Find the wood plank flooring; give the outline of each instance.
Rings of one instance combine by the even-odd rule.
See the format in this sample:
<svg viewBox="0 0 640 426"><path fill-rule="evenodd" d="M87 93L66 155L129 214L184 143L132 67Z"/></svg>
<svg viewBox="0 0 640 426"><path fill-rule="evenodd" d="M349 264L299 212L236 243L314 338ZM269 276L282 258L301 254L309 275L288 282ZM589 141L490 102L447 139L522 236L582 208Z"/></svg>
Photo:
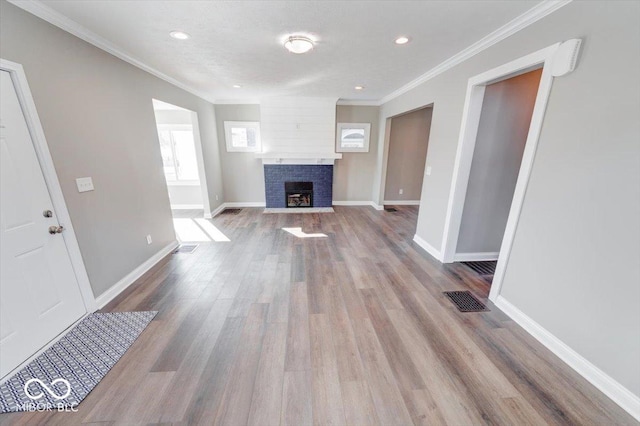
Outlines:
<svg viewBox="0 0 640 426"><path fill-rule="evenodd" d="M107 311L156 310L160 313L107 376L80 405L78 413L19 413L0 416L0 424L75 424L376 425L464 425L487 424L511 425L568 424L593 425L638 424L629 416L488 302L491 312L460 314L442 293L446 290L470 290L485 303L489 284L462 264L441 265L413 243L418 208L401 206L396 213L376 211L367 207L335 207L335 214L262 214L260 209L245 209L238 215L221 215L210 221L232 241L221 243L202 243L193 254L172 254L103 310ZM324 233L329 237L301 239L281 230L285 227L301 227L306 233ZM194 212L182 212L183 218Z"/></svg>

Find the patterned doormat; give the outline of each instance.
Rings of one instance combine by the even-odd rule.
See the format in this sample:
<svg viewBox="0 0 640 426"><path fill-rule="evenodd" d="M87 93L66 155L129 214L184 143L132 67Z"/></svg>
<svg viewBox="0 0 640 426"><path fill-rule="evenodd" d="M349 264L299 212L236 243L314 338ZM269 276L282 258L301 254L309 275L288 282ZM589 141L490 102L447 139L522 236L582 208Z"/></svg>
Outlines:
<svg viewBox="0 0 640 426"><path fill-rule="evenodd" d="M136 312L93 313L89 315L73 328L66 335L0 386L0 413L22 411L55 411L66 408L75 408L102 379L140 335L157 313L156 311Z"/></svg>

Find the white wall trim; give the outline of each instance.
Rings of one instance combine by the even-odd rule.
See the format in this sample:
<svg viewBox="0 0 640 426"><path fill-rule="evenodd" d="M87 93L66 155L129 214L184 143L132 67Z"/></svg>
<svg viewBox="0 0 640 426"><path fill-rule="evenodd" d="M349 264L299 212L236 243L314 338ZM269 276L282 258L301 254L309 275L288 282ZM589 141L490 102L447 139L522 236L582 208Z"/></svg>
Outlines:
<svg viewBox="0 0 640 426"><path fill-rule="evenodd" d="M427 242L427 241L415 234L413 238L413 241L426 251L428 253L436 259L440 261L442 261L440 251L438 250Z"/></svg>
<svg viewBox="0 0 640 426"><path fill-rule="evenodd" d="M376 210L380 210L379 211L384 209L384 207L380 205L378 205L373 201L334 201L336 200L332 201L332 205L339 206L370 206Z"/></svg>
<svg viewBox="0 0 640 426"><path fill-rule="evenodd" d="M148 271L162 259L176 249L179 245L178 241L173 241L156 253L112 286L106 291L96 298L96 303L100 309L107 305L111 301Z"/></svg>
<svg viewBox="0 0 640 426"><path fill-rule="evenodd" d="M218 215L219 214L226 208L225 203L222 203L222 204L212 211L210 213L210 217L208 218L212 218ZM206 218L206 213L205 216Z"/></svg>
<svg viewBox="0 0 640 426"><path fill-rule="evenodd" d="M385 205L420 205L420 200L384 200L383 203Z"/></svg>
<svg viewBox="0 0 640 426"><path fill-rule="evenodd" d="M171 204L170 206L172 210L185 210L200 209L204 209L204 205L202 204Z"/></svg>
<svg viewBox="0 0 640 426"><path fill-rule="evenodd" d="M454 259L455 262L484 261L493 261L498 260L499 252L477 252L473 253L456 253Z"/></svg>
<svg viewBox="0 0 640 426"><path fill-rule="evenodd" d="M194 95L213 103L214 99L208 94L191 87L165 74L134 57L106 39L98 35L76 22L68 18L37 0L26 1L12 0L7 0L12 4L50 23L75 36L115 56L120 59L133 65L161 79Z"/></svg>
<svg viewBox="0 0 640 426"><path fill-rule="evenodd" d="M29 86L25 72L22 65L9 61L0 58L0 68L10 73L21 106L30 132L36 153L59 224L64 226L66 232L62 234L80 290L86 311L90 313L97 310L96 300L93 292L78 243L77 238L56 172L46 139Z"/></svg>
<svg viewBox="0 0 640 426"><path fill-rule="evenodd" d="M502 296L498 296L495 301L495 305L564 362L636 419L640 421L640 398L635 395L621 384L586 359L508 301Z"/></svg>
<svg viewBox="0 0 640 426"><path fill-rule="evenodd" d="M518 177L500 249L500 253L490 292L489 299L493 301L499 295L510 254L528 183L531 173L536 150L553 81L551 70L553 56L561 43L557 43L550 46L470 78L468 84L451 184L443 233L441 252L443 262L449 263L454 261L475 145L486 85L520 74L537 66L542 66L542 72Z"/></svg>
<svg viewBox="0 0 640 426"><path fill-rule="evenodd" d="M337 101L337 105L342 106L379 106L381 101L377 100L354 100L344 99L340 99Z"/></svg>
<svg viewBox="0 0 640 426"><path fill-rule="evenodd" d="M259 105L260 101L256 99L218 99L213 102L216 105Z"/></svg>
<svg viewBox="0 0 640 426"><path fill-rule="evenodd" d="M266 207L266 203L264 202L228 202L224 203L225 208L242 208L261 207Z"/></svg>
<svg viewBox="0 0 640 426"><path fill-rule="evenodd" d="M549 1L543 1L516 18L494 31L473 44L436 66L419 77L380 99L377 105L381 105L405 93L474 56L503 40L552 13L571 2L571 0L553 0Z"/></svg>
<svg viewBox="0 0 640 426"><path fill-rule="evenodd" d="M262 207L266 207L266 202L226 202L223 203L210 213L212 218L218 215L228 208L243 208Z"/></svg>

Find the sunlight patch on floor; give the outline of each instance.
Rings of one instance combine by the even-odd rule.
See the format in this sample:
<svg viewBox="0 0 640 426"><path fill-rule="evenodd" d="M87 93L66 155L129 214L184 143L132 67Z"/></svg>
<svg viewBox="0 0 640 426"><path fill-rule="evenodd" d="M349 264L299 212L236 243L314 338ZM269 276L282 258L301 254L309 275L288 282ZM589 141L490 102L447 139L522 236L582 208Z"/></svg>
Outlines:
<svg viewBox="0 0 640 426"><path fill-rule="evenodd" d="M327 237L327 235L322 233L318 233L308 234L302 231L302 228L298 227L299 228L281 228L285 231L299 238L318 238Z"/></svg>
<svg viewBox="0 0 640 426"><path fill-rule="evenodd" d="M173 220L177 238L181 242L208 242L212 241L217 242L228 242L231 240L227 237L217 228L210 222L204 219L174 218Z"/></svg>

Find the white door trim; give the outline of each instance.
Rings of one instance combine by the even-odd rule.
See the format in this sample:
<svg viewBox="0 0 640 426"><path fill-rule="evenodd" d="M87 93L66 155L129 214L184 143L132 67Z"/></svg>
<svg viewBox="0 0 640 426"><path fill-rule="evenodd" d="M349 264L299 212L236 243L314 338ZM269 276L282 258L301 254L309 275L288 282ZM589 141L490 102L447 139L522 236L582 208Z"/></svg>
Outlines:
<svg viewBox="0 0 640 426"><path fill-rule="evenodd" d="M87 313L95 312L98 308L96 302L85 267L72 223L55 170L53 162L44 133L23 67L20 64L5 60L0 58L0 69L9 72L25 117L26 122L33 141L35 151L57 216L60 224L64 226L65 232L61 235L64 239Z"/></svg>
<svg viewBox="0 0 640 426"><path fill-rule="evenodd" d="M486 85L518 75L542 65L543 69L515 190L502 242L495 273L490 292L489 299L495 302L499 295L516 230L533 164L535 154L553 81L551 73L552 58L561 43L557 43L548 47L478 75L469 79L456 155L444 229L441 251L444 263L452 263L455 259L456 249L466 194Z"/></svg>

